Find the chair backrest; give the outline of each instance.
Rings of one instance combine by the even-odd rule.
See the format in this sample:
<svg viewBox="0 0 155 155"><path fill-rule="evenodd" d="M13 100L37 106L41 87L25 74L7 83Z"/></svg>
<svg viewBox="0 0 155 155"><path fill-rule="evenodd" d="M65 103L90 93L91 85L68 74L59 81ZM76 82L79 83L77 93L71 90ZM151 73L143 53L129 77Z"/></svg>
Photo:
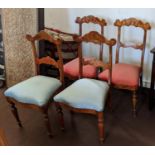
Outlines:
<svg viewBox="0 0 155 155"><path fill-rule="evenodd" d="M46 32L47 32L51 35L56 39L58 38L62 40L62 47L61 45L62 50L63 62L65 63L77 57L77 44L74 40L74 35L78 35L77 34L65 32L58 29L51 28L47 27L45 27ZM55 56L55 52L56 50L55 45L54 47L51 43L47 43L46 41L45 46L45 52L50 50L48 49L50 48L52 55Z"/></svg>
<svg viewBox="0 0 155 155"><path fill-rule="evenodd" d="M78 25L79 23L79 34L80 36L83 35L83 24L96 24L100 26L100 34L104 36L104 28L107 24L105 20L106 19L96 17L91 15L87 15L89 16L85 16L81 18L82 17L77 17L75 21ZM102 60L103 52L103 43L100 47L99 59Z"/></svg>
<svg viewBox="0 0 155 155"><path fill-rule="evenodd" d="M147 30L151 29L151 27L149 23L145 23L142 21L135 18L130 18L121 20L117 19L114 23L114 25L118 27L117 41L116 54L116 58L115 62L118 63L119 63L119 56L121 46L123 48L133 48L141 51L141 68L143 68L144 55L146 43L147 31ZM122 33L121 31L122 27L125 27L123 26L127 26L129 27L134 26L132 27L142 28L143 32L144 30L143 38L143 42L141 44L122 43L121 40Z"/></svg>
<svg viewBox="0 0 155 155"><path fill-rule="evenodd" d="M83 65L87 65L88 64L93 65L97 67L102 68L102 70L109 69L110 72L109 77L109 82L111 82L111 78L112 64L112 45L113 47L116 43L116 40L114 39L107 40L109 39L107 39L102 35L95 31L90 31L90 32L82 36L78 36L74 39L78 42L79 42L78 52L79 60L79 74L81 79L83 76ZM82 49L82 43L91 43L100 45L107 44L105 45L109 46L109 61L108 63L104 63L103 61L95 59L90 60L86 60L86 62L83 58Z"/></svg>
<svg viewBox="0 0 155 155"><path fill-rule="evenodd" d="M31 42L33 55L36 66L35 65L36 74L39 74L39 65L44 64L51 65L55 67L56 68L58 68L60 75L60 79L63 84L64 84L64 78L63 65L63 61L61 49L61 42L63 42L59 39L54 39L51 35L46 32L46 31L43 30L41 31L37 34L35 36L27 35L26 36L27 40ZM48 56L39 58L39 52L37 51L36 42L37 41L47 41L54 44L56 46L58 55L58 59L57 61L52 58Z"/></svg>
<svg viewBox="0 0 155 155"><path fill-rule="evenodd" d="M0 146L7 146L8 144L8 143L5 136L4 132L1 128L0 130Z"/></svg>

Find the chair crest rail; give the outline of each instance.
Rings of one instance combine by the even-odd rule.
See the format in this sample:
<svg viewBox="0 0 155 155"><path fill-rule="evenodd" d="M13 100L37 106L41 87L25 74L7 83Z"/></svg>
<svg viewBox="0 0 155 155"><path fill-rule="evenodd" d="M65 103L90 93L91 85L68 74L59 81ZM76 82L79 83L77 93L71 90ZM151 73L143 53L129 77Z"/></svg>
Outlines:
<svg viewBox="0 0 155 155"><path fill-rule="evenodd" d="M91 42L96 44L100 44L104 43L110 46L112 46L116 44L116 40L115 39L111 39L109 40L105 38L105 37L100 35L99 33L95 31L92 31L88 33L83 36L79 37L78 36L74 39L79 42L85 41L83 42Z"/></svg>
<svg viewBox="0 0 155 155"><path fill-rule="evenodd" d="M87 16L85 16L81 18L82 17L77 17L75 22L80 24L87 23L91 23L98 24L102 26L106 26L107 24L105 20L101 18L96 17L91 15Z"/></svg>
<svg viewBox="0 0 155 155"><path fill-rule="evenodd" d="M142 21L135 18L129 18L127 19L121 20L117 19L114 24L114 25L119 27L126 26L131 26L140 27L145 30L147 30L151 29L151 28L150 24L146 22L145 24L143 21Z"/></svg>

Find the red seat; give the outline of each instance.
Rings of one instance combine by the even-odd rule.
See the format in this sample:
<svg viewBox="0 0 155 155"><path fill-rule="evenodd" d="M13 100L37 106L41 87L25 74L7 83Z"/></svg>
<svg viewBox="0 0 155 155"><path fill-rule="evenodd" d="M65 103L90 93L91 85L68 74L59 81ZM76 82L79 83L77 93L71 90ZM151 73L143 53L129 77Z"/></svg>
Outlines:
<svg viewBox="0 0 155 155"><path fill-rule="evenodd" d="M64 73L70 77L74 78L79 77L79 58L77 58L69 62L64 65ZM84 65L83 68L83 77L88 78L96 78L96 67L95 67L91 65ZM84 60L89 60L92 58L84 58Z"/></svg>
<svg viewBox="0 0 155 155"><path fill-rule="evenodd" d="M112 68L112 84L117 85L127 86L132 87L138 87L139 83L140 69L140 67L134 65L122 63L117 63L119 64L114 64ZM107 81L108 80L108 76L109 72L110 71L106 70L102 72L98 75L99 79Z"/></svg>

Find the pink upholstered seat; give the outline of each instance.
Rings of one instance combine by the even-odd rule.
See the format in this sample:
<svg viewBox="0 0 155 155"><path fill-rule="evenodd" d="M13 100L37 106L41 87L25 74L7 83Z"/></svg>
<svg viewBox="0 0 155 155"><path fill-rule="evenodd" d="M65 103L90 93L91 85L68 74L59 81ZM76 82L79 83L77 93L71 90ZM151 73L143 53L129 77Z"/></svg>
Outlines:
<svg viewBox="0 0 155 155"><path fill-rule="evenodd" d="M112 68L112 83L115 85L129 86L133 87L137 87L139 85L139 81L140 67L134 65L121 63L117 63L119 64L114 64ZM103 71L103 72L99 74L99 79L104 80L108 80L108 76L109 72L110 71L107 70Z"/></svg>
<svg viewBox="0 0 155 155"><path fill-rule="evenodd" d="M78 79L79 75L79 58L77 58L69 62L64 65L64 74L68 75L75 78L77 77ZM96 67L95 67L91 65L87 65L83 66L83 77L88 78L96 78ZM93 59L91 58L83 58L86 60Z"/></svg>

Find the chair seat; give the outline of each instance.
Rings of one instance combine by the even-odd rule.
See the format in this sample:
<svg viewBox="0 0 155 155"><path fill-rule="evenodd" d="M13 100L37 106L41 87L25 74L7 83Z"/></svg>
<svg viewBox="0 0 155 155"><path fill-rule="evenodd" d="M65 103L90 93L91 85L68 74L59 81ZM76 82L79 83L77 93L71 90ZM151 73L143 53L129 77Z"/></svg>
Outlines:
<svg viewBox="0 0 155 155"><path fill-rule="evenodd" d="M43 76L38 75L30 78L11 87L7 89L4 93L4 94L6 97L10 97L14 99L19 102L21 102L27 104L34 104L39 106L43 106L48 102L50 98L61 85L61 82L57 79L49 77Z"/></svg>
<svg viewBox="0 0 155 155"><path fill-rule="evenodd" d="M64 74L68 75L72 77L76 77L75 78L79 77L79 58L76 58L69 62L64 65ZM91 65L86 65L84 66L83 67L83 77L88 78L95 78L96 76L96 67L95 67ZM93 59L91 58L83 58L86 60Z"/></svg>
<svg viewBox="0 0 155 155"><path fill-rule="evenodd" d="M107 96L109 88L109 84L108 86L107 82L99 81L98 80L83 78L85 79L82 79L78 80L61 92L54 97L54 100L57 102L61 102L67 104L72 107L74 108L83 109L87 109L99 111L103 111L104 109L105 103Z"/></svg>
<svg viewBox="0 0 155 155"><path fill-rule="evenodd" d="M140 67L133 65L121 63L117 63L119 64L114 64L112 68L112 84L117 85L133 87L138 87L139 83ZM106 81L108 80L108 76L109 72L110 71L107 70L103 71L103 72L99 74L99 79Z"/></svg>

